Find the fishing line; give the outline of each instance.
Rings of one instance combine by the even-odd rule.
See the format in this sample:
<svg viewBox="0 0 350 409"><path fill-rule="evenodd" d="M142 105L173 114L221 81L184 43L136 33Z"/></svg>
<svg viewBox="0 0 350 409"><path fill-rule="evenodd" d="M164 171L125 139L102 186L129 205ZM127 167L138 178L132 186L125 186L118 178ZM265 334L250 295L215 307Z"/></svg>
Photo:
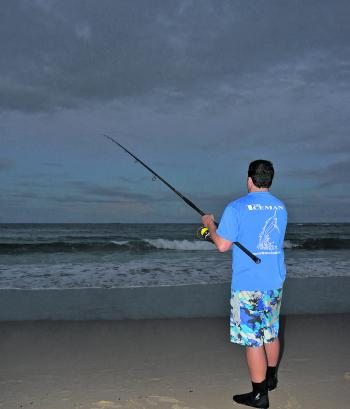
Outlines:
<svg viewBox="0 0 350 409"><path fill-rule="evenodd" d="M143 166L150 172L154 175L153 176L152 180L159 179L161 181L176 194L187 204L198 213L202 216L206 215L201 209L196 206L193 202L178 191L169 183L158 174L140 159L132 153L117 141L113 138L108 135L104 134L102 135L109 140L117 145L132 157L135 159L135 163L139 163ZM261 263L261 259L260 259L252 253L240 243L237 240L233 243L241 250L246 254L257 264ZM208 228L202 226L197 233L199 237L212 242ZM216 222L216 226L218 226Z"/></svg>

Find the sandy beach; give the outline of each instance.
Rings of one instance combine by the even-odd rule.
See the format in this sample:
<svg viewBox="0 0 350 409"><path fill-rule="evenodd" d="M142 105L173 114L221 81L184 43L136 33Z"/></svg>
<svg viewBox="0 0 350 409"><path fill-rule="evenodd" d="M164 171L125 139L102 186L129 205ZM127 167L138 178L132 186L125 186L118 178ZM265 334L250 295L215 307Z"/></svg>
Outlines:
<svg viewBox="0 0 350 409"><path fill-rule="evenodd" d="M105 321L33 321L1 322L0 408L64 409L68 408L95 409L99 408L222 409L241 406L232 402L232 394L251 390L242 347L229 343L228 332L228 320L224 318L197 318L189 319ZM294 315L281 317L281 337L284 347L279 373L279 388L270 394L270 407L283 409L326 408L348 409L350 396L350 354L348 340L350 336L350 314L332 315Z"/></svg>

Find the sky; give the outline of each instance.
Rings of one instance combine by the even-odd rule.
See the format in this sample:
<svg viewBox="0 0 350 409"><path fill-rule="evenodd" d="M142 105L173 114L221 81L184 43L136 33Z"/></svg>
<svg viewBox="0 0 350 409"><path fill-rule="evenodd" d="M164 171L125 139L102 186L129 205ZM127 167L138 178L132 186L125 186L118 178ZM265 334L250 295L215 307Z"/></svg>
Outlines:
<svg viewBox="0 0 350 409"><path fill-rule="evenodd" d="M350 124L350 3L346 0L246 1L226 0L120 0L116 1L98 0L16 0L2 2L0 17L0 178L1 182L0 223L41 223L200 222L199 216L159 181L152 181L152 176L118 147L101 135L108 134L117 139L206 212L213 213L218 221L227 203L246 194L246 179L249 162L256 159L271 159L276 170L271 192L286 203L290 222L350 222L349 204Z"/></svg>

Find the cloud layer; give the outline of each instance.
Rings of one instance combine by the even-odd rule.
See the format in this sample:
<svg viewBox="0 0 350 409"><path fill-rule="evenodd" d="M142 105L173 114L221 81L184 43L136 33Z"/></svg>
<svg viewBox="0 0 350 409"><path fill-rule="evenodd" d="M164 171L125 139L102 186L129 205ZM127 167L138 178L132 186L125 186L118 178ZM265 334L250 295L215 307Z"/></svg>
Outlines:
<svg viewBox="0 0 350 409"><path fill-rule="evenodd" d="M347 1L334 1L331 8L328 1L259 2L223 1L186 1L178 2L161 0L148 2L102 1L26 1L4 3L0 19L2 59L0 77L1 92L0 105L1 109L36 112L73 107L94 103L152 95L169 100L196 98L229 97L244 101L260 79L283 81L300 92L306 83L311 87L325 82L341 87L349 87L349 43L350 30L347 18L349 6Z"/></svg>
<svg viewBox="0 0 350 409"><path fill-rule="evenodd" d="M262 157L273 160L276 168L275 192L290 204L292 220L307 221L350 221L343 204L349 199L346 188L350 146L348 109L350 102L350 27L348 20L350 5L348 1L263 1L213 0L91 1L20 0L4 2L0 15L0 43L2 55L0 66L0 135L2 148L0 166L4 196L0 208L2 221L145 221L191 221L197 217L162 186L151 183L145 170L133 165L125 154L101 139L101 133L111 133L203 208L219 215L227 201L245 193L246 171L249 161Z"/></svg>

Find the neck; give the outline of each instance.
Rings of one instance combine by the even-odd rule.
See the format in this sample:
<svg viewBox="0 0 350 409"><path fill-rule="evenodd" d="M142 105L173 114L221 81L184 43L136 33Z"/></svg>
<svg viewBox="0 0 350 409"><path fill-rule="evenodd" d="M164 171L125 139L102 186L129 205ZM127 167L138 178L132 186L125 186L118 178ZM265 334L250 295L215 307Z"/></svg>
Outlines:
<svg viewBox="0 0 350 409"><path fill-rule="evenodd" d="M269 190L269 188L259 188L255 186L251 187L248 191L249 193L254 192L268 192Z"/></svg>

